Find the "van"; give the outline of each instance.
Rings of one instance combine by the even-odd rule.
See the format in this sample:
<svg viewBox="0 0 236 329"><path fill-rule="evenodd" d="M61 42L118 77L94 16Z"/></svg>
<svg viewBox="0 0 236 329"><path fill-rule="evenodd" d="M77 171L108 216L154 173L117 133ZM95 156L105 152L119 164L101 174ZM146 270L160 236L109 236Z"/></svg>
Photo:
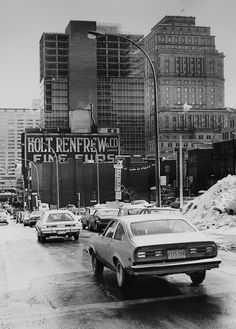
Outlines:
<svg viewBox="0 0 236 329"><path fill-rule="evenodd" d="M47 210L51 210L49 208L49 204L47 203L40 203L39 206L38 210L41 212L43 212Z"/></svg>

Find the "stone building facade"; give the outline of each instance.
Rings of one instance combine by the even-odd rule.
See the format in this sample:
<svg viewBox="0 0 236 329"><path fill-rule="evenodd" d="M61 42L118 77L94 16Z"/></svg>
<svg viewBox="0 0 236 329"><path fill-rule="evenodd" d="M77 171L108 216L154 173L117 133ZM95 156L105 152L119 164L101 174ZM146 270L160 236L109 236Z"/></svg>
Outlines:
<svg viewBox="0 0 236 329"><path fill-rule="evenodd" d="M146 50L152 57L156 68L158 87L158 102L160 137L160 150L162 156L173 156L173 145L176 145L176 139L178 139L178 135L182 134L184 143L192 147L200 143L207 143L218 140L220 129L225 123L228 114L224 108L224 54L216 49L215 42L215 38L210 31L210 27L198 26L195 23L195 17L175 16L166 16L152 28L151 32L144 38L144 46ZM153 154L155 141L153 137L153 85L148 66L147 64L145 79L146 88L145 103L146 122L147 154Z"/></svg>

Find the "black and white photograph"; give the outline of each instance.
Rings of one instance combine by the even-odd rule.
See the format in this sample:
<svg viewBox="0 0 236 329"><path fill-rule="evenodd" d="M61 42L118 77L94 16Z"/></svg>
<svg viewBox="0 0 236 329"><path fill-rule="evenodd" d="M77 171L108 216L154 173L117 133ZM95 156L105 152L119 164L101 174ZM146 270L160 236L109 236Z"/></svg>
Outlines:
<svg viewBox="0 0 236 329"><path fill-rule="evenodd" d="M0 53L0 329L236 329L236 73L235 18L236 4L234 0L37 0L2 0L0 14L0 38L2 47Z"/></svg>

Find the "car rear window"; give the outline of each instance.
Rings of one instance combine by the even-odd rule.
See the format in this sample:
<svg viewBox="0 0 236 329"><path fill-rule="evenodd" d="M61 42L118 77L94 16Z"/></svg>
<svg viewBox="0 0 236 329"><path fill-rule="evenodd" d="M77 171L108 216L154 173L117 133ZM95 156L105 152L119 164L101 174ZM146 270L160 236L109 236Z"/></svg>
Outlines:
<svg viewBox="0 0 236 329"><path fill-rule="evenodd" d="M195 232L194 228L185 221L181 219L167 219L163 220L154 220L150 221L150 220L139 222L134 222L130 224L130 228L132 233L134 236L141 235L165 234L168 233L180 233Z"/></svg>
<svg viewBox="0 0 236 329"><path fill-rule="evenodd" d="M57 222L68 221L72 221L74 220L72 216L66 213L57 213L55 214L49 214L47 220L45 221L50 222Z"/></svg>
<svg viewBox="0 0 236 329"><path fill-rule="evenodd" d="M97 211L97 215L100 216L117 216L118 213L118 209L105 209L107 210L103 210Z"/></svg>
<svg viewBox="0 0 236 329"><path fill-rule="evenodd" d="M140 214L140 213L142 209L143 208L130 208L132 209L128 209L127 212L128 215L133 215Z"/></svg>

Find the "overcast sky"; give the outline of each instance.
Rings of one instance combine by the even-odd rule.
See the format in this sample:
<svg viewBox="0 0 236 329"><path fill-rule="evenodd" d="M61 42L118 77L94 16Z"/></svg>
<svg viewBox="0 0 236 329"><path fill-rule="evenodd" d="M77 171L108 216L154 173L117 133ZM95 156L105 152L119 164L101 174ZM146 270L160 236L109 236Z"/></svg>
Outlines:
<svg viewBox="0 0 236 329"><path fill-rule="evenodd" d="M216 36L216 49L225 54L225 106L236 107L236 21L235 17L236 1L232 0L0 0L0 39L1 43L0 58L0 108L4 107L31 108L33 98L39 98L39 41L43 32L64 32L70 20L94 20L100 23L115 23L120 24L122 32L138 33L146 35L150 32L151 28L166 15L183 15L196 17L196 25L211 27L211 34Z"/></svg>

